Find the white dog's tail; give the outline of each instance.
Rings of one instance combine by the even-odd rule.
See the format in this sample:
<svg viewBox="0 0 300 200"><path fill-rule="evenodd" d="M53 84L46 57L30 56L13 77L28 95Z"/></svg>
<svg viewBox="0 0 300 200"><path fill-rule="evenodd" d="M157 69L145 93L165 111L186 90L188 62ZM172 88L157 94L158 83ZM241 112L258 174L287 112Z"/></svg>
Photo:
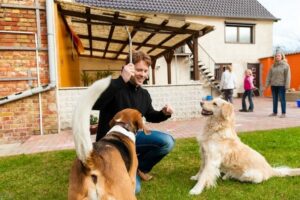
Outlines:
<svg viewBox="0 0 300 200"><path fill-rule="evenodd" d="M111 79L110 75L109 77L99 80L92 84L89 88L85 90L83 95L79 99L74 111L73 118L72 126L75 146L77 156L84 164L86 161L92 151L93 145L92 147L92 142L90 136L90 113L93 106L99 97L106 89L109 86Z"/></svg>
<svg viewBox="0 0 300 200"><path fill-rule="evenodd" d="M274 176L280 177L289 176L300 176L300 168L296 168L292 169L294 168L284 167L276 167L278 168L273 168L274 172Z"/></svg>

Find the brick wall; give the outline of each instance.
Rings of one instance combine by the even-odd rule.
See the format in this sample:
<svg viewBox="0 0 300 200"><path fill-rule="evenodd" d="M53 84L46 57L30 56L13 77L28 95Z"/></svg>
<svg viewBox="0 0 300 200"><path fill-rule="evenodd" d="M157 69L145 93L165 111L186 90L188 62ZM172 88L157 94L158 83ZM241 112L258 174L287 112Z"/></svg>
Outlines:
<svg viewBox="0 0 300 200"><path fill-rule="evenodd" d="M38 86L37 75L37 62L35 48L35 36L31 34L24 34L0 33L0 98L13 94L31 89ZM40 134L40 122L39 94L26 98L5 104L0 106L0 143L9 143L15 141L20 141L25 139L34 134ZM2 0L0 10L0 31L17 31L38 33L35 5L35 0ZM37 38L39 42L38 58L40 81L41 85L49 83L49 73L47 47L47 35L45 5L45 0L39 0L40 8L40 34ZM42 114L44 134L53 133L57 133L57 111L55 90L41 93ZM27 78L30 77L35 80L27 80L19 81L6 79Z"/></svg>
<svg viewBox="0 0 300 200"><path fill-rule="evenodd" d="M144 86L149 92L151 96L154 109L160 110L165 104L170 104L175 111L171 119L172 120L188 119L195 118L200 116L200 100L204 97L210 94L210 88L205 87L201 84L189 84L185 85L175 85L153 86ZM59 91L60 122L62 130L71 127L73 111L78 100L85 88L72 88L68 89L59 89ZM98 116L98 112L93 110L91 114Z"/></svg>

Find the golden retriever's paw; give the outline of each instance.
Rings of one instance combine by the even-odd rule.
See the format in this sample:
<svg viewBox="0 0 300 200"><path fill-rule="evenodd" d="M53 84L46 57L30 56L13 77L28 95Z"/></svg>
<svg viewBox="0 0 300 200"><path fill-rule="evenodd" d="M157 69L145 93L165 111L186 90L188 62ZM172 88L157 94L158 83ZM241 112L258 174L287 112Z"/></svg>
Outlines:
<svg viewBox="0 0 300 200"><path fill-rule="evenodd" d="M229 175L227 174L226 174L222 176L222 180L228 180L229 179Z"/></svg>
<svg viewBox="0 0 300 200"><path fill-rule="evenodd" d="M190 180L198 180L198 175L194 175L196 176L192 176L191 175Z"/></svg>
<svg viewBox="0 0 300 200"><path fill-rule="evenodd" d="M202 191L203 190L199 188L195 188L195 187L189 191L189 194L192 195L199 195Z"/></svg>

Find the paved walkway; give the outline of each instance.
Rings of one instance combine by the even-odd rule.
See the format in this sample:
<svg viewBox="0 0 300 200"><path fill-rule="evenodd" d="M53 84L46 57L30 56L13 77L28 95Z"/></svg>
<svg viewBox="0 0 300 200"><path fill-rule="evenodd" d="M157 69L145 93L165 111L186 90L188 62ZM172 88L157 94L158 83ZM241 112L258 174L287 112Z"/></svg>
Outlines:
<svg viewBox="0 0 300 200"><path fill-rule="evenodd" d="M241 106L241 99L234 99L234 105L236 113L236 131L241 132L259 130L266 130L270 129L291 127L300 126L300 108L297 108L295 102L287 102L287 118L272 117L268 117L272 110L272 102L271 98L254 98L255 109L253 113L244 113L238 112ZM4 156L22 154L26 154L49 151L67 149L74 149L73 139L71 130L66 130L58 134L54 134L41 136L33 136L31 137L23 143L0 145L0 156ZM157 124L147 124L151 128L168 132L176 138L181 138L194 137L201 132L203 127L205 118L201 116L197 118L189 120L175 121L171 121L171 120ZM95 140L95 135L91 136L93 141Z"/></svg>

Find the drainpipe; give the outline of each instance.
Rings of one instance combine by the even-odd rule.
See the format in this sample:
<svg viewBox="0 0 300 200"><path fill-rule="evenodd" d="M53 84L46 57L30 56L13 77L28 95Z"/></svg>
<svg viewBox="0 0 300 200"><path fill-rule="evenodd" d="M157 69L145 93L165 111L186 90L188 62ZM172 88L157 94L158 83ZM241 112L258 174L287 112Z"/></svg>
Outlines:
<svg viewBox="0 0 300 200"><path fill-rule="evenodd" d="M50 80L50 84L54 86L56 85L56 58L55 44L54 29L54 19L55 21L54 14L54 1L52 0L46 0L46 10L47 28L48 47L48 56Z"/></svg>
<svg viewBox="0 0 300 200"><path fill-rule="evenodd" d="M58 87L58 81L56 77L57 73L58 75L57 68L57 58L56 45L55 28L54 30L55 25L54 6L54 1L52 0L46 0L46 11L47 29L48 49L48 63L49 67L50 83L51 86L56 88L56 93L55 91L56 97L57 115L58 129L58 133L60 133L60 126L59 101L59 97L58 92L59 94Z"/></svg>

